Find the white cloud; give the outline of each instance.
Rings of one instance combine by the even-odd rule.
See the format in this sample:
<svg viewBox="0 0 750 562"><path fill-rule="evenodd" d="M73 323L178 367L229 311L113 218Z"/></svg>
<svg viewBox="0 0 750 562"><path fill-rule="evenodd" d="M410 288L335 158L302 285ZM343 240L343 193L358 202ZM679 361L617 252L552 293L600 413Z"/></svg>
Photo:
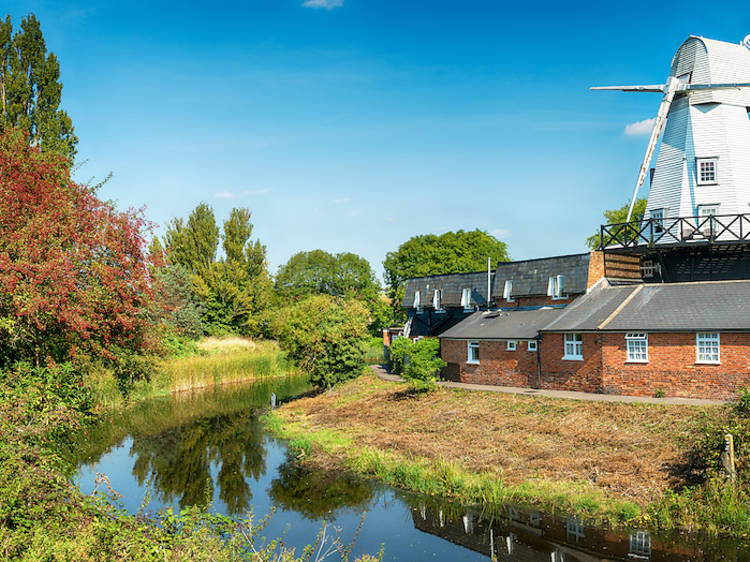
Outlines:
<svg viewBox="0 0 750 562"><path fill-rule="evenodd" d="M214 196L217 199L234 199L240 197L246 197L250 195L261 195L269 193L272 191L270 188L261 188L263 189L247 190L240 192L242 193L236 194L231 191L223 191L215 193Z"/></svg>
<svg viewBox="0 0 750 562"><path fill-rule="evenodd" d="M305 0L302 5L305 7L314 8L320 8L329 10L340 7L343 5L344 0Z"/></svg>
<svg viewBox="0 0 750 562"><path fill-rule="evenodd" d="M490 234L495 237L501 239L499 238L504 238L512 236L511 235L511 231L508 229L502 228L498 228L491 231Z"/></svg>
<svg viewBox="0 0 750 562"><path fill-rule="evenodd" d="M650 135L652 131L655 122L655 118L652 118L629 124L625 128L625 134L629 136L635 136Z"/></svg>
<svg viewBox="0 0 750 562"><path fill-rule="evenodd" d="M332 203L336 205L342 205L348 203L352 201L351 197L341 197L343 198L339 198L332 200Z"/></svg>

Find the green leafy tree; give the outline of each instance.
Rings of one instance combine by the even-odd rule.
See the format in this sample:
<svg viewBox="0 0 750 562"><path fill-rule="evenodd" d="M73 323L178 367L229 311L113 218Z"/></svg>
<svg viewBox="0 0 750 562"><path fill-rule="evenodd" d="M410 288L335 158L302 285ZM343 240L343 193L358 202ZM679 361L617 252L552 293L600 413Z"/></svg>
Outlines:
<svg viewBox="0 0 750 562"><path fill-rule="evenodd" d="M152 304L152 320L165 326L176 333L195 339L203 334L202 318L204 314L204 307L194 290L192 275L186 268L178 265L173 265L157 268L154 273L154 300Z"/></svg>
<svg viewBox="0 0 750 562"><path fill-rule="evenodd" d="M439 357L440 349L440 343L438 339L432 338L426 338L414 342L408 352L409 361L405 363L403 371L403 376L410 381L413 387L418 390L426 391L435 390L437 387L437 381L440 371L447 364Z"/></svg>
<svg viewBox="0 0 750 562"><path fill-rule="evenodd" d="M355 300L338 298L327 295L313 295L280 311L276 320L276 335L282 348L293 361L310 374L311 382L318 387L329 388L335 384L358 376L364 366L365 344L367 337L368 312L362 303Z"/></svg>
<svg viewBox="0 0 750 562"><path fill-rule="evenodd" d="M393 300L394 306L398 307L402 299L405 281L409 278L421 276L452 273L465 273L485 270L487 266L487 258L491 259L492 267L509 259L506 244L485 231L477 229L472 231L460 230L439 235L428 234L413 237L399 247L397 251L387 253L384 263L385 277L388 287L389 295Z"/></svg>
<svg viewBox="0 0 750 562"><path fill-rule="evenodd" d="M251 240L253 227L250 210L242 208L231 209L230 216L223 224L223 238L216 223L213 209L202 202L191 213L186 222L180 218L173 219L168 226L163 242L169 263L184 267L192 273L193 289L201 303L203 312L202 323L204 331L209 334L237 333L254 334L258 332L258 314L270 305L272 294L272 283L267 271L266 248L257 240ZM222 237L225 257L217 260L216 253ZM154 252L159 250L154 242Z"/></svg>
<svg viewBox="0 0 750 562"><path fill-rule="evenodd" d="M380 290L369 262L365 259L352 253L342 253L334 255L322 250L318 249L307 252L300 252L292 256L287 263L280 267L276 277L275 286L277 293L285 297L297 297L314 294L326 294L334 296L371 296Z"/></svg>
<svg viewBox="0 0 750 562"><path fill-rule="evenodd" d="M630 203L628 202L618 209L608 210L604 211L604 224L612 224L625 223L626 221ZM634 206L631 221L636 223L641 221L645 213L647 202L647 198L638 198ZM590 249L595 249L599 248L602 242L600 232L598 232L587 238L586 243ZM604 242L609 242L610 238L608 236Z"/></svg>
<svg viewBox="0 0 750 562"><path fill-rule="evenodd" d="M62 88L59 63L54 53L48 53L39 22L33 14L22 20L18 31L14 34L9 14L0 24L0 131L14 128L25 132L29 143L45 152L53 152L62 155L72 162L76 153L77 138L70 118L67 113L59 108L61 100Z"/></svg>

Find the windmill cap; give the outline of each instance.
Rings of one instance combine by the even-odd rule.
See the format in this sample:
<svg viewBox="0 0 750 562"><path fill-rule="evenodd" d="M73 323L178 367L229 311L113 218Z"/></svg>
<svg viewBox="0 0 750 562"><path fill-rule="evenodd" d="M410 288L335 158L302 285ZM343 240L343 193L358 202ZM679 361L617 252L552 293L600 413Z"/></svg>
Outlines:
<svg viewBox="0 0 750 562"><path fill-rule="evenodd" d="M742 42L743 45L749 49L750 49L750 34L748 34L744 39Z"/></svg>

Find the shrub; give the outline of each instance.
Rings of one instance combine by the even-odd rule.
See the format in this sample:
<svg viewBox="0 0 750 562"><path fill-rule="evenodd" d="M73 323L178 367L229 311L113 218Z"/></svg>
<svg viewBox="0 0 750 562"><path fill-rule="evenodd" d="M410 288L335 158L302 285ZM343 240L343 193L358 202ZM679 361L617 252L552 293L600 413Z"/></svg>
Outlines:
<svg viewBox="0 0 750 562"><path fill-rule="evenodd" d="M414 343L409 350L409 362L405 365L403 374L412 384L417 390L433 390L438 386L436 385L440 370L447 365L439 356L440 345L439 340L432 338L420 340Z"/></svg>
<svg viewBox="0 0 750 562"><path fill-rule="evenodd" d="M395 338L390 347L391 369L394 374L402 374L404 370L404 361L406 356L413 345L410 339L403 337Z"/></svg>
<svg viewBox="0 0 750 562"><path fill-rule="evenodd" d="M365 342L367 335L368 314L366 309L360 302L332 297L325 295L316 295L305 299L291 306L279 311L279 321L274 323L278 332L280 346L299 367L308 372L314 385L329 388L335 384L358 376L364 366Z"/></svg>

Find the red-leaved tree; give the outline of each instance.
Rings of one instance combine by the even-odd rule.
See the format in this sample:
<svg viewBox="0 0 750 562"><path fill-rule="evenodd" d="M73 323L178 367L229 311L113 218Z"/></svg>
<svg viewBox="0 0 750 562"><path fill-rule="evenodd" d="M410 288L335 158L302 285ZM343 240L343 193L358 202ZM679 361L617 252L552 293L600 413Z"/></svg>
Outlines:
<svg viewBox="0 0 750 562"><path fill-rule="evenodd" d="M63 158L28 146L22 133L11 131L0 136L0 361L31 360L37 363L47 360L64 361L79 352L112 359L111 349L115 346L137 350L142 344L147 320L145 313L150 294L145 236L149 228L140 211L118 212L112 204L100 201L88 187L72 182L68 166Z"/></svg>

